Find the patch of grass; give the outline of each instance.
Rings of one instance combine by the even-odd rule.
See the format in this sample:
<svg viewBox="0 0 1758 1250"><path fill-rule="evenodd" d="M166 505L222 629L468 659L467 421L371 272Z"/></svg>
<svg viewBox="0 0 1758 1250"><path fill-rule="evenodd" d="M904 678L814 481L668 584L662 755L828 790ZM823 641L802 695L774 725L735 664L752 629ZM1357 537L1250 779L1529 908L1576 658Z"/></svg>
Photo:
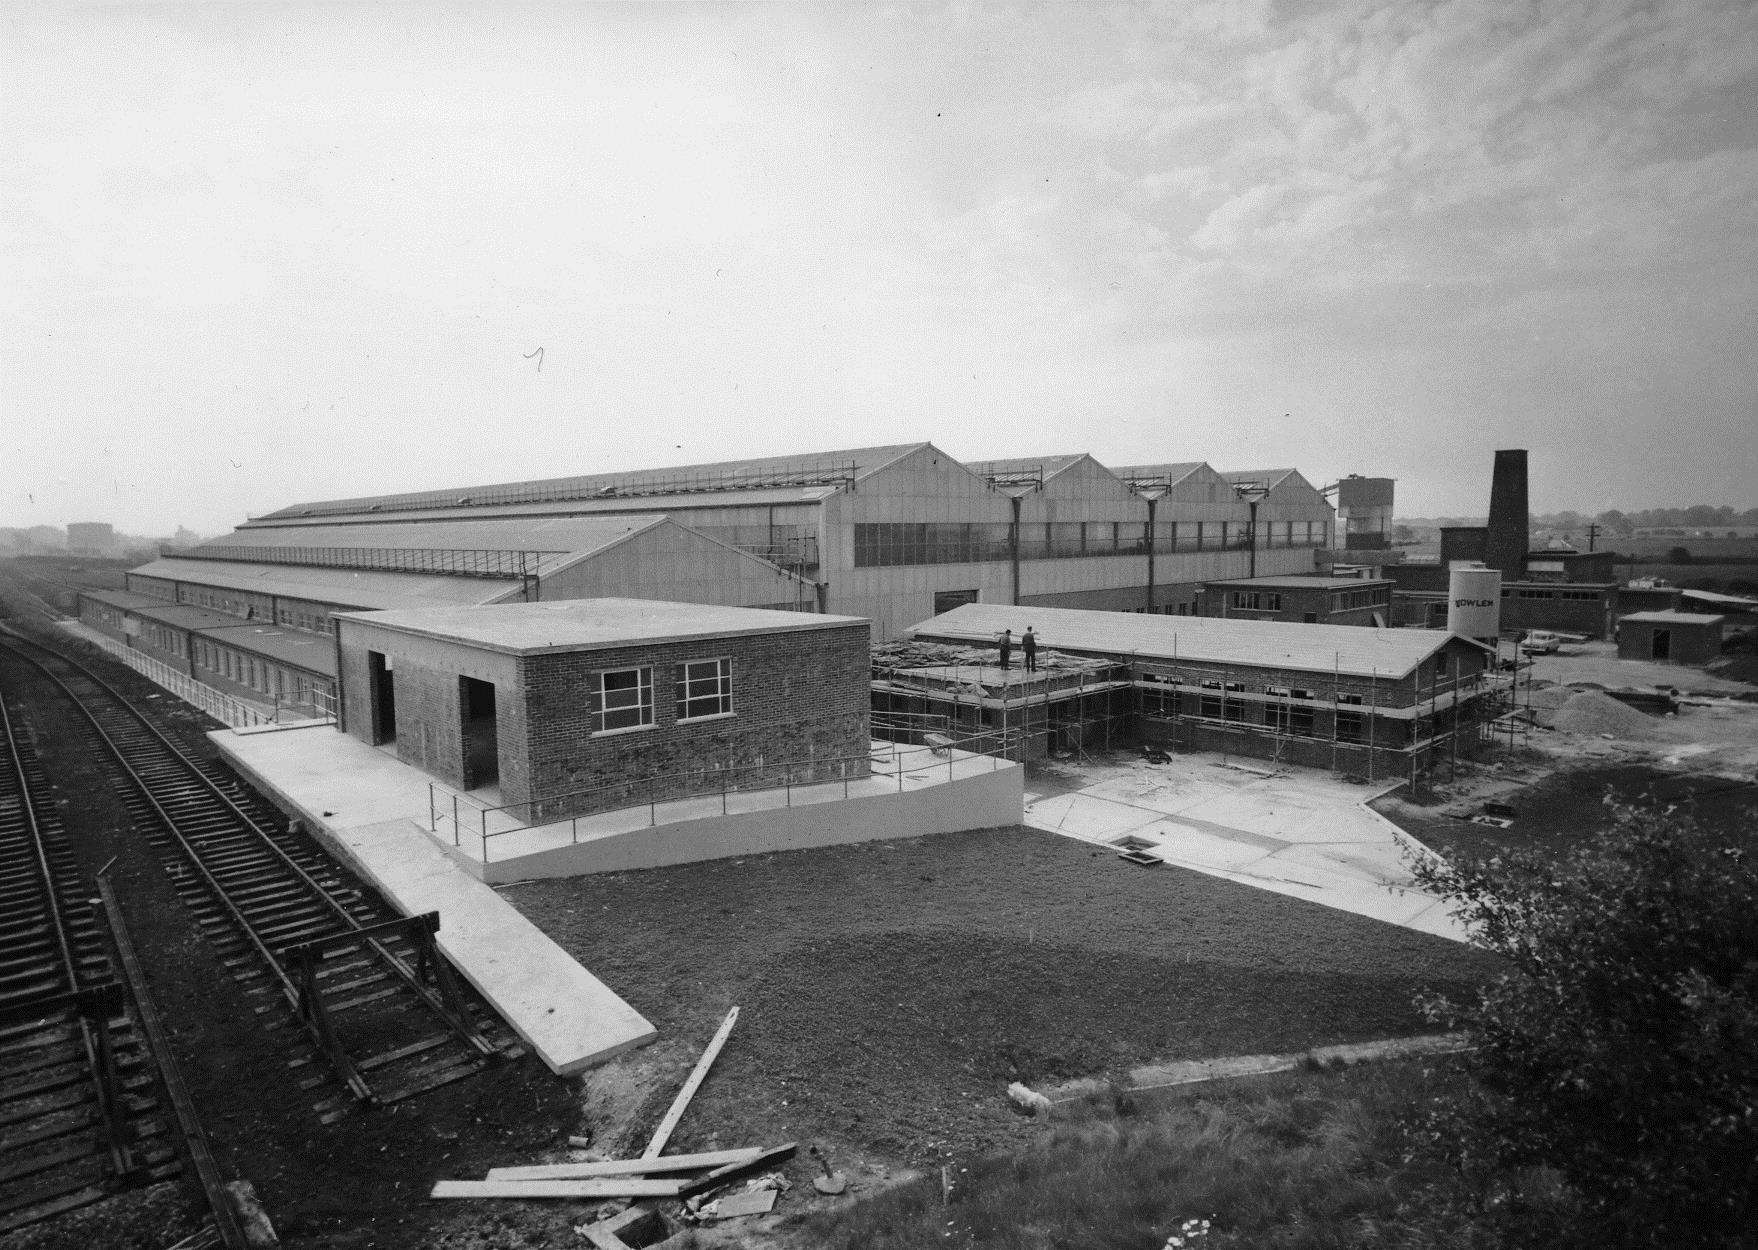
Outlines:
<svg viewBox="0 0 1758 1250"><path fill-rule="evenodd" d="M1341 1250L1358 1247L1467 1247L1485 1244L1486 1230L1463 1218L1460 1184L1403 1126L1409 1108L1422 1106L1441 1086L1466 1080L1449 1063L1366 1065L1344 1071L1294 1073L1212 1086L1124 1117L1095 1110L1058 1126L1021 1151L953 1165L954 1184L947 1202L938 1172L864 1203L805 1219L789 1232L790 1244L836 1250L903 1250L931 1246L1032 1250L1100 1246L1122 1250L1162 1250L1176 1234L1191 1248L1276 1247L1280 1250ZM1208 1229L1185 1230L1187 1220L1209 1220Z"/></svg>

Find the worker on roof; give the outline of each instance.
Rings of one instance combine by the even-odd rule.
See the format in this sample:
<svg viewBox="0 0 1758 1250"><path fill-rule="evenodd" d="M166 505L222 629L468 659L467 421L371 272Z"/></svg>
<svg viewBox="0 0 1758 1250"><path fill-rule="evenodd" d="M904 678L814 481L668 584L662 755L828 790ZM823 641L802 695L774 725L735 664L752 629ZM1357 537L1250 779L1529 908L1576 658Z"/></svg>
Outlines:
<svg viewBox="0 0 1758 1250"><path fill-rule="evenodd" d="M1025 671L1030 672L1037 672L1037 639L1032 626L1028 626L1022 638L1022 645Z"/></svg>
<svg viewBox="0 0 1758 1250"><path fill-rule="evenodd" d="M999 653L999 666L1002 671L1009 670L1013 643L1010 629L1002 629L997 641Z"/></svg>

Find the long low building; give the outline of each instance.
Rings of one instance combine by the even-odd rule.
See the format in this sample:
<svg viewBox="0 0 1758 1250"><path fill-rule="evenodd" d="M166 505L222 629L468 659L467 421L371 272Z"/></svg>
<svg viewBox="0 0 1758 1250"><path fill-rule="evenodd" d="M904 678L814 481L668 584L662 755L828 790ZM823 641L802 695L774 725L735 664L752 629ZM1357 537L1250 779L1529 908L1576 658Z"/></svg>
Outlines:
<svg viewBox="0 0 1758 1250"><path fill-rule="evenodd" d="M1457 634L1205 617L1176 617L972 604L922 622L908 631L915 640L990 649L1004 629L1017 637L1031 627L1042 651L1104 663L1070 681L1067 669L1047 666L1034 675L981 663L963 665L946 681L911 681L908 670L886 672L875 709L903 716L945 716L949 728L994 735L1032 751L1049 748L1075 749L1090 741L1094 729L1187 749L1221 750L1373 777L1425 769L1439 757L1474 747L1506 690L1490 648Z"/></svg>
<svg viewBox="0 0 1758 1250"><path fill-rule="evenodd" d="M315 546L312 535L296 530L242 531L129 571L126 592L87 592L81 599L81 621L228 694L328 712L335 693L334 618L341 612L437 609L537 600L618 596L795 611L816 611L811 583L749 553L660 515L482 520L441 527L419 522L381 527L334 527L317 536L334 543Z"/></svg>
<svg viewBox="0 0 1758 1250"><path fill-rule="evenodd" d="M129 575L128 590L303 628L324 628L330 611L618 595L867 616L880 639L960 602L1011 603L1174 614L1193 612L1202 582L1243 576L1311 573L1334 537L1335 515L1325 497L1292 468L1222 474L1200 461L1109 469L1086 453L965 463L926 442L762 459L297 504L246 522L231 535L166 555ZM623 565L590 555L607 531L650 525L660 518L745 554L754 563L731 580L722 562Z"/></svg>

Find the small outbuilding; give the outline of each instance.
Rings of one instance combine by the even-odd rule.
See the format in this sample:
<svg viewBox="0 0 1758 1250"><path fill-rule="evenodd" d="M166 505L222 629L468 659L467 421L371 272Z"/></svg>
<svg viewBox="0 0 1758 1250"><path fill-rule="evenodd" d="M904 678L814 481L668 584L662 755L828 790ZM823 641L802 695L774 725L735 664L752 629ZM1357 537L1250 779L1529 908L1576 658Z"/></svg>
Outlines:
<svg viewBox="0 0 1758 1250"><path fill-rule="evenodd" d="M1724 617L1677 611L1636 612L1622 617L1617 624L1618 653L1621 659L1692 665L1706 664L1720 655Z"/></svg>
<svg viewBox="0 0 1758 1250"><path fill-rule="evenodd" d="M866 776L869 770L868 621L863 618L632 599L588 599L336 614L342 731L375 745L393 745L399 759L534 823L726 788L737 790Z"/></svg>

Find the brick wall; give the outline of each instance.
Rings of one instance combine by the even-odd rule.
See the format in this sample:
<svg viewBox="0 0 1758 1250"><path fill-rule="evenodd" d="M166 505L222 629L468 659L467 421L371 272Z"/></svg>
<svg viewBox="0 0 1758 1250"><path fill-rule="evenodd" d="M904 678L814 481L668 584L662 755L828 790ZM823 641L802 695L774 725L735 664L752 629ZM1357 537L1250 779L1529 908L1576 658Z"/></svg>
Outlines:
<svg viewBox="0 0 1758 1250"><path fill-rule="evenodd" d="M502 790L509 802L532 802L531 819L549 819L683 794L730 774L740 789L868 774L870 629L862 622L813 630L533 656L522 658L529 739L528 774L515 777L503 762ZM595 734L599 672L648 667L653 673L654 724L643 729ZM732 659L733 716L679 723L674 683L681 663L723 657Z"/></svg>
<svg viewBox="0 0 1758 1250"><path fill-rule="evenodd" d="M461 789L470 789L482 779L467 774L464 757L464 711L460 697L460 677L471 677L494 684L496 692L496 724L503 791L521 775L515 764L524 755L521 678L516 658L499 652L373 627L369 621L339 620L343 727L351 736L374 743L374 699L368 653L374 650L390 657L396 716L395 750L399 759Z"/></svg>

